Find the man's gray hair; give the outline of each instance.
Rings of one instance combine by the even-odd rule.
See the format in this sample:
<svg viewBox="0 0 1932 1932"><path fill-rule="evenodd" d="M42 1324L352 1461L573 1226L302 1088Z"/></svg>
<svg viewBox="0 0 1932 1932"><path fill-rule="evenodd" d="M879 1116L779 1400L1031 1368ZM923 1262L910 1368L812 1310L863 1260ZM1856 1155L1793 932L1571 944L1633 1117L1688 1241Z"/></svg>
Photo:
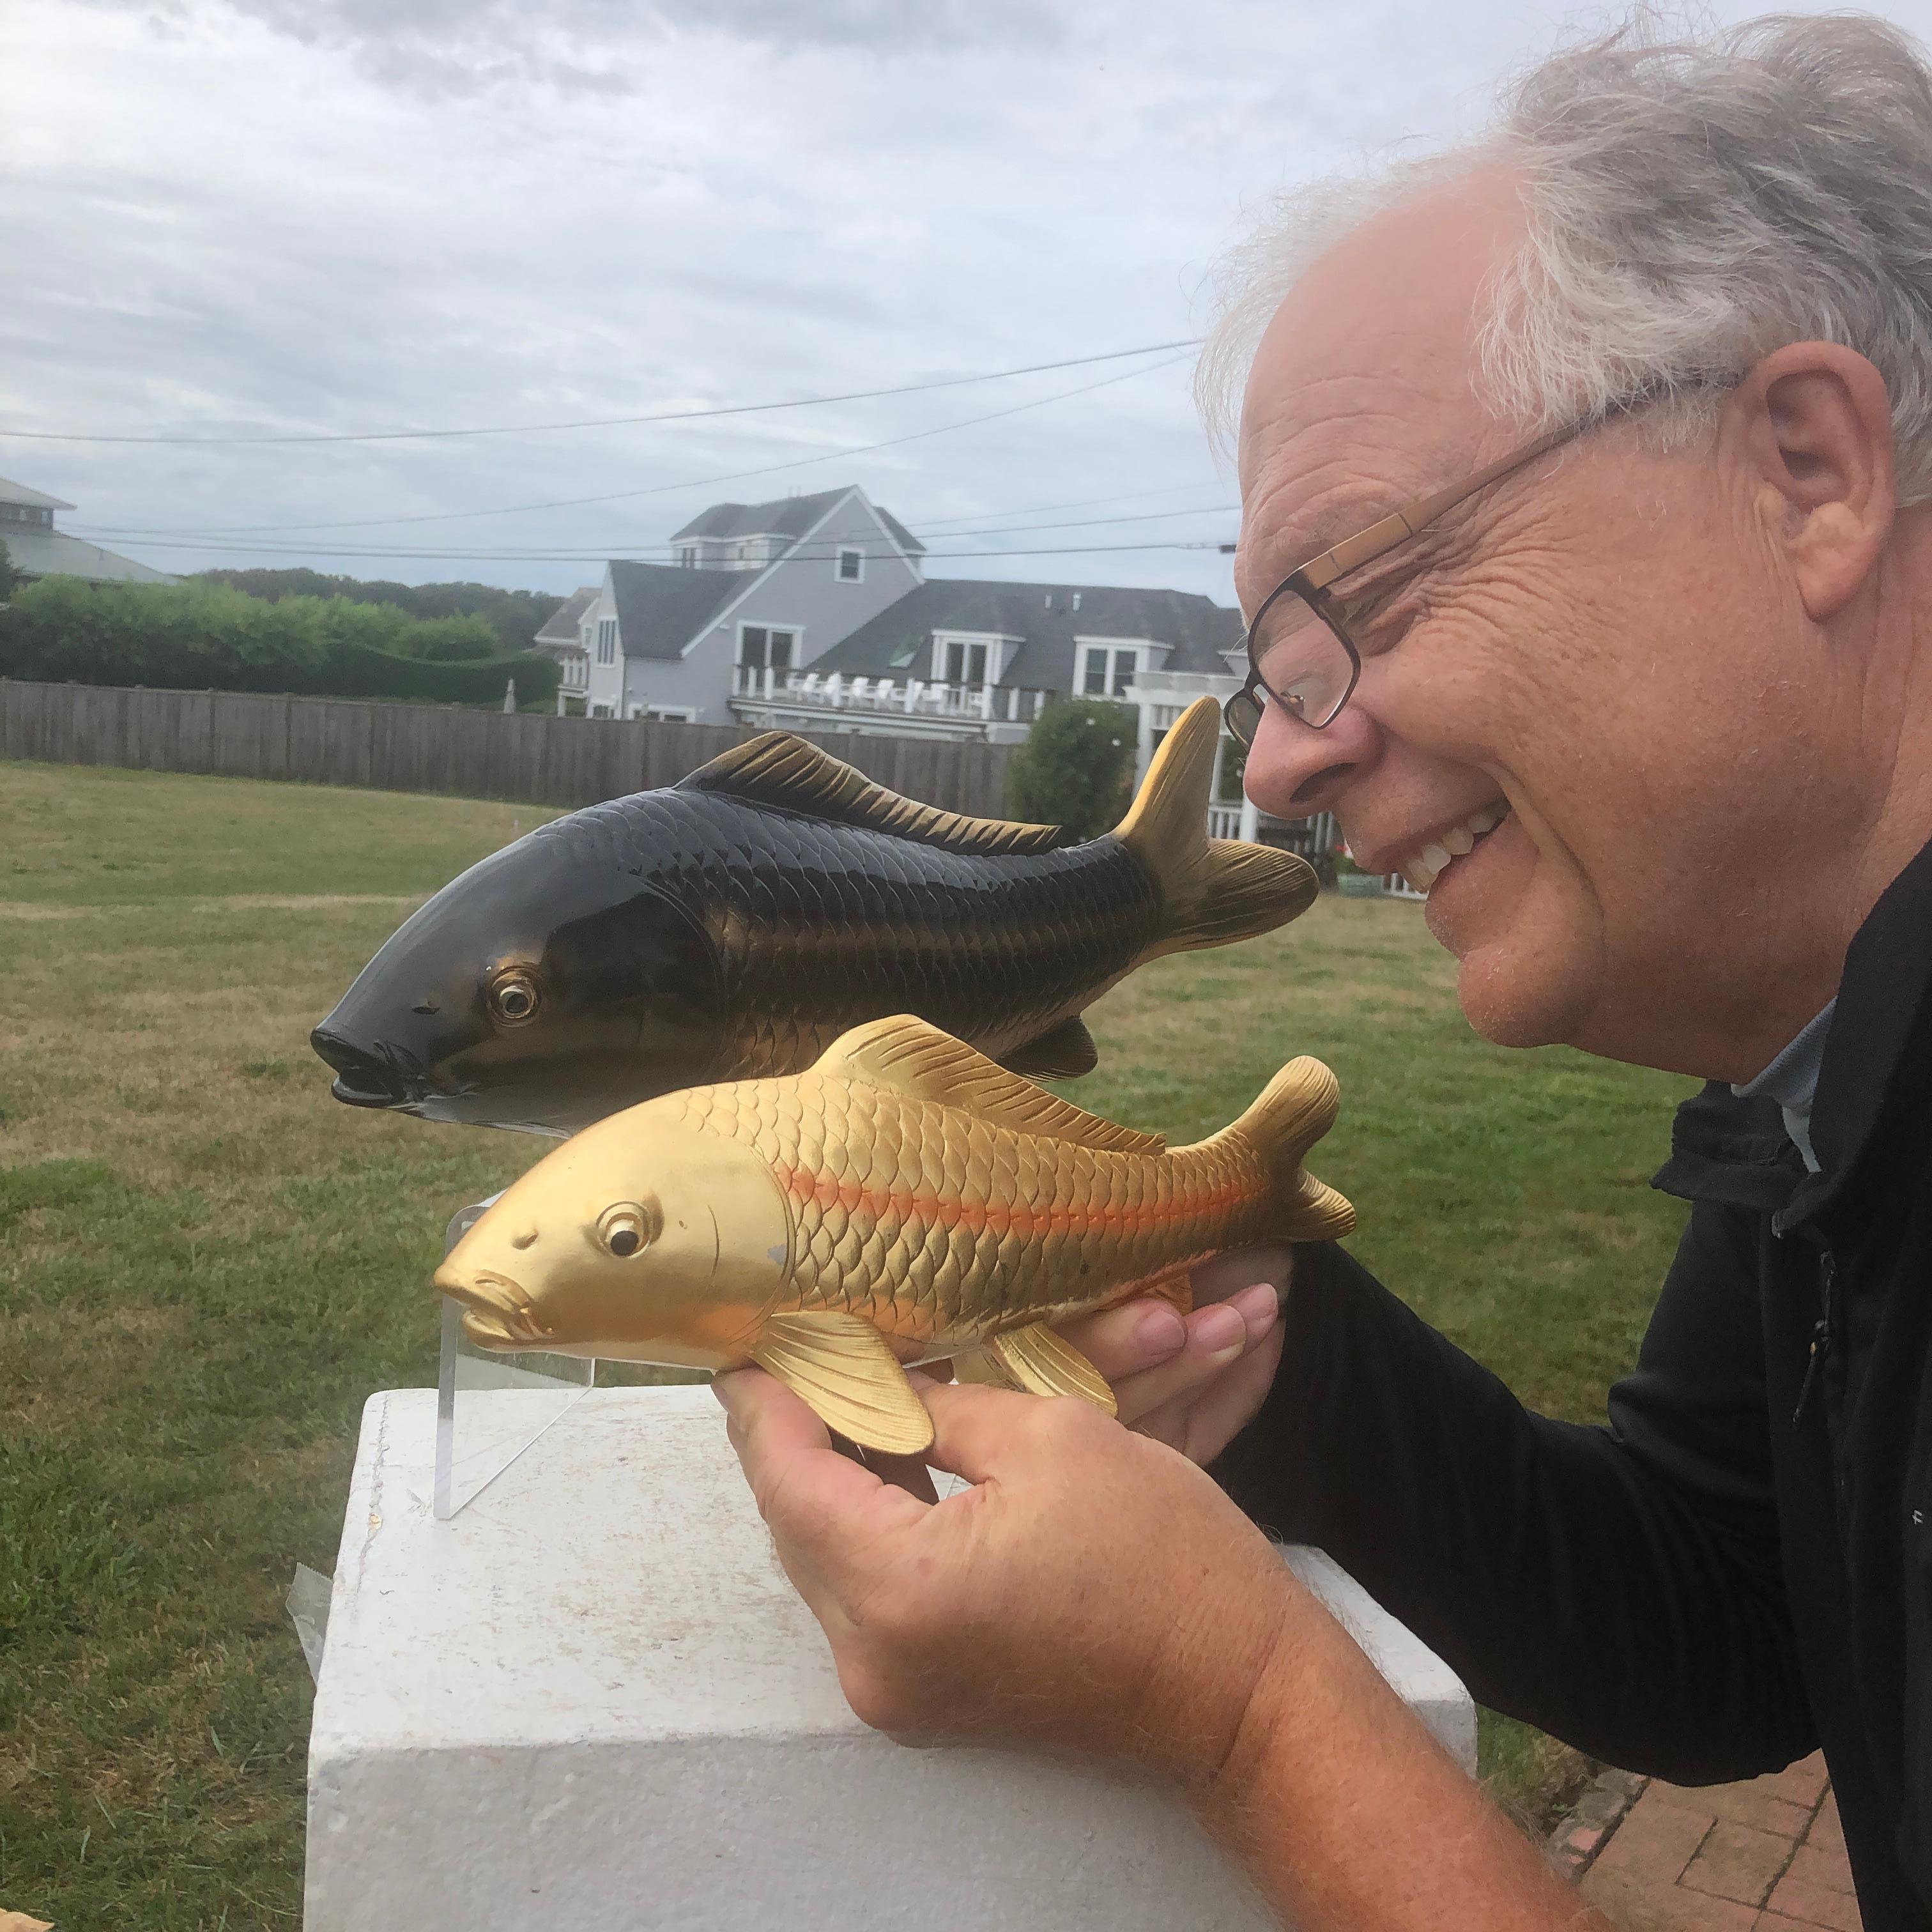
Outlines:
<svg viewBox="0 0 1932 1932"><path fill-rule="evenodd" d="M1504 416L1549 429L1648 396L1666 406L1653 418L1667 438L1708 421L1713 392L1784 343L1824 339L1854 348L1876 364L1891 397L1902 501L1932 499L1932 74L1913 40L1870 16L1771 16L1696 39L1666 39L1646 10L1618 31L1546 60L1508 89L1491 129L1477 142L1355 182L1329 182L1282 196L1270 222L1223 266L1223 304L1197 377L1203 408L1225 435L1238 407L1238 390L1267 320L1317 254L1372 214L1433 183L1498 164L1522 172L1528 238L1486 287L1478 322L1480 386Z"/></svg>

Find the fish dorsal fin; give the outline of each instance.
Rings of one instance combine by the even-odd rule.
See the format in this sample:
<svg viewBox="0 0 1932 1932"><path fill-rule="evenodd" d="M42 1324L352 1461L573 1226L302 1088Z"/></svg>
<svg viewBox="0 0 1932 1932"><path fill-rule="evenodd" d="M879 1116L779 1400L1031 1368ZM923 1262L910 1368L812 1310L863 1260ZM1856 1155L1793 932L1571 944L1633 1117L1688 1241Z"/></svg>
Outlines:
<svg viewBox="0 0 1932 1932"><path fill-rule="evenodd" d="M722 754L680 782L676 789L706 792L977 854L1024 854L1053 850L1072 842L1064 827L969 817L918 802L890 790L814 744L789 732L764 734Z"/></svg>
<svg viewBox="0 0 1932 1932"><path fill-rule="evenodd" d="M1056 1139L1102 1151L1155 1156L1165 1151L1165 1138L1112 1124L1048 1092L916 1016L897 1016L853 1028L832 1043L813 1070L821 1076L901 1091L911 1096L962 1109L989 1122L1035 1137Z"/></svg>

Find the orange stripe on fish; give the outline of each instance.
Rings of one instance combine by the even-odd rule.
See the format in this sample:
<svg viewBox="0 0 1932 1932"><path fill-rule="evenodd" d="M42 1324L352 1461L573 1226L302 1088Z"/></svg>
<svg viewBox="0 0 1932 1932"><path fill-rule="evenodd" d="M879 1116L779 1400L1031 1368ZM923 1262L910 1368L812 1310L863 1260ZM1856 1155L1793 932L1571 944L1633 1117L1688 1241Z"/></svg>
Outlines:
<svg viewBox="0 0 1932 1932"><path fill-rule="evenodd" d="M1042 1232L1067 1233L1096 1229L1124 1232L1166 1225L1227 1210L1241 1204L1246 1196L1239 1185L1226 1185L1212 1192L1138 1207L1083 1208L1060 1205L1039 1210L1020 1204L940 1198L927 1192L868 1188L824 1174L776 1162L773 1172L786 1192L795 1200L826 1209L836 1205L850 1214L862 1208L878 1218L889 1214L936 1222L948 1229L963 1225L973 1232L985 1229L1026 1236Z"/></svg>

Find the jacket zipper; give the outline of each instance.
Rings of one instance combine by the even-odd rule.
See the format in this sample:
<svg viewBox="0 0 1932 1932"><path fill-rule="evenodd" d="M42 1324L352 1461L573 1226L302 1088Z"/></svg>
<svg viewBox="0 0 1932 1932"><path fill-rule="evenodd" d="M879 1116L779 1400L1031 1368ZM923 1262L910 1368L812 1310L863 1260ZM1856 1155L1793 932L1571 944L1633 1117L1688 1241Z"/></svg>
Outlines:
<svg viewBox="0 0 1932 1932"><path fill-rule="evenodd" d="M1821 1256L1820 1266L1820 1315L1813 1328L1809 1345L1808 1360L1791 1424L1795 1430L1798 1426L1813 1390L1820 1365L1830 1351L1833 1336L1833 1302L1836 1270L1834 1256L1828 1249Z"/></svg>

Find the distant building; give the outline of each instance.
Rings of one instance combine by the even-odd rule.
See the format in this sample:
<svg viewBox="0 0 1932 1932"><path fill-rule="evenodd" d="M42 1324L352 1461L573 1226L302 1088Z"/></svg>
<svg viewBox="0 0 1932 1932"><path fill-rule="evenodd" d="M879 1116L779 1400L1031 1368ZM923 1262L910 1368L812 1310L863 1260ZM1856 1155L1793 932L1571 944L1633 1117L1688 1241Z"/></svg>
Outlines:
<svg viewBox="0 0 1932 1932"><path fill-rule="evenodd" d="M731 723L734 692L748 677L796 670L922 583L921 544L856 486L754 505L714 505L673 535L674 564L613 562L581 622L588 628L590 710L592 715Z"/></svg>
<svg viewBox="0 0 1932 1932"><path fill-rule="evenodd" d="M556 658L562 667L561 691L568 697L587 697L592 626L587 613L599 596L599 586L582 586L571 594L536 633L532 644L535 651Z"/></svg>
<svg viewBox="0 0 1932 1932"><path fill-rule="evenodd" d="M91 580L171 584L176 578L56 530L54 514L76 506L28 487L0 478L0 536L12 565L23 578L34 579L52 575L70 575Z"/></svg>
<svg viewBox="0 0 1932 1932"><path fill-rule="evenodd" d="M923 545L890 513L854 486L754 505L715 504L673 534L670 565L612 562L593 600L579 610L573 598L538 638L563 655L572 626L587 656L589 710L594 714L1010 742L1024 737L1042 706L1055 698L1087 692L1142 705L1143 756L1186 702L1203 693L1224 697L1239 687L1240 613L1199 595L1167 590L926 578Z"/></svg>

